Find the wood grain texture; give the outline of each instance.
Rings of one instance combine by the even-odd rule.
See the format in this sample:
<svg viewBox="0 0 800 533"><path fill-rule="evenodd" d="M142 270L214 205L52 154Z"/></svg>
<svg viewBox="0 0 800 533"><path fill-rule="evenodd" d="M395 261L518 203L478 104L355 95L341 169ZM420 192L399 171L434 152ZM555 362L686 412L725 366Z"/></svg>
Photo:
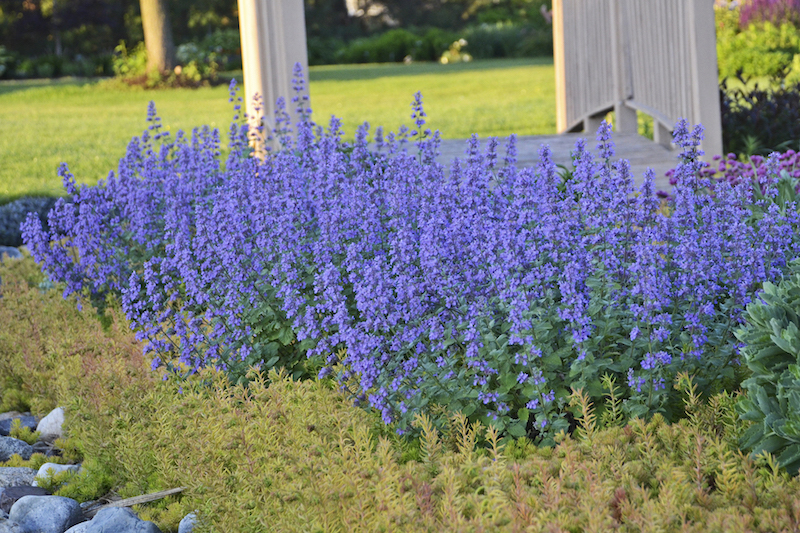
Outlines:
<svg viewBox="0 0 800 533"><path fill-rule="evenodd" d="M606 112L615 109L623 118L622 131L628 131L632 114L623 115L626 106L645 113L654 119L655 140L669 149L673 125L682 118L705 127L705 137L701 145L709 158L722 152L720 109L717 73L714 9L710 0L663 0L659 2L643 2L636 0L554 0L554 56L556 75L558 131L593 131Z"/></svg>
<svg viewBox="0 0 800 533"><path fill-rule="evenodd" d="M187 487L180 487L171 489L134 497L112 501L103 505L89 507L83 510L84 516L90 519L103 509L114 507L129 507L136 505L150 502L175 494L182 492Z"/></svg>

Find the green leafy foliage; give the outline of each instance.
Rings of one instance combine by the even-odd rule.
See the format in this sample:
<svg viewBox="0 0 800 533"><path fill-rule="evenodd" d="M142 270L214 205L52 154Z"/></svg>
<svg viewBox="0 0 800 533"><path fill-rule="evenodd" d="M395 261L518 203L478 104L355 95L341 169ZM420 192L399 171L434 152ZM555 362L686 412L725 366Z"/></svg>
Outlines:
<svg viewBox="0 0 800 533"><path fill-rule="evenodd" d="M129 50L125 42L120 42L115 49L116 53L113 62L113 68L115 75L124 78L139 76L145 73L147 61L147 53L143 42L136 45Z"/></svg>
<svg viewBox="0 0 800 533"><path fill-rule="evenodd" d="M22 428L20 419L13 419L9 433L9 436L25 442L30 445L32 445L38 441L41 433L26 426Z"/></svg>
<svg viewBox="0 0 800 533"><path fill-rule="evenodd" d="M324 44L330 46L330 42L324 43L314 40L311 53L312 64L324 63L323 57L331 57L336 63L367 63L400 62L407 58L417 61L438 61L443 57L452 58L454 43L461 43L458 50L476 59L484 59L522 57L544 57L552 55L552 34L549 27L542 28L499 21L491 24L486 23L456 31L438 28L416 29L397 28L373 36L356 39L346 44L339 43L340 48L332 54L324 55L322 51L315 51L317 47Z"/></svg>
<svg viewBox="0 0 800 533"><path fill-rule="evenodd" d="M178 60L182 63L173 70L167 72L147 71L147 51L143 43L139 43L129 50L123 40L115 49L115 55L113 61L113 68L116 79L105 82L113 86L135 86L149 89L175 87L198 87L211 84L216 82L222 58L216 52L208 50L195 43L187 43L179 47L177 52Z"/></svg>
<svg viewBox="0 0 800 533"><path fill-rule="evenodd" d="M6 461L2 463L3 467L19 467L34 468L38 469L46 460L45 454L37 453L34 454L27 460L22 459L20 455L14 454Z"/></svg>
<svg viewBox="0 0 800 533"><path fill-rule="evenodd" d="M372 63L401 62L408 56L416 60L438 60L438 55L448 48L438 49L434 43L438 42L437 34L429 33L430 39L420 38L409 30L397 28L376 36L354 40L336 53L336 61L342 63Z"/></svg>
<svg viewBox="0 0 800 533"><path fill-rule="evenodd" d="M78 477L79 473L69 470L65 470L57 473L53 468L48 468L44 476L37 476L36 481L38 486L52 493L56 493L61 488L74 480Z"/></svg>
<svg viewBox="0 0 800 533"><path fill-rule="evenodd" d="M298 342L291 321L287 320L272 289L264 286L261 293L266 297L259 304L243 314L244 325L250 327L253 334L252 350L244 360L235 355L224 358L227 374L233 383L246 383L248 371L254 366L258 366L264 370L283 368L295 379L307 379L317 374L323 363L319 358L311 359L307 358L306 353L312 341Z"/></svg>
<svg viewBox="0 0 800 533"><path fill-rule="evenodd" d="M208 34L202 39L185 43L178 46L176 53L177 58L182 65L187 66L192 62L205 79L215 78L220 70L233 70L242 68L240 50L241 44L239 31L234 29L219 29Z"/></svg>
<svg viewBox="0 0 800 533"><path fill-rule="evenodd" d="M793 262L789 273L779 284L765 283L758 300L748 305L745 326L736 332L736 336L743 344L741 354L752 375L741 384L747 393L738 405L742 418L753 423L743 437L741 444L755 455L766 453L774 455L778 464L794 475L800 468L800 263Z"/></svg>
<svg viewBox="0 0 800 533"><path fill-rule="evenodd" d="M721 81L741 73L748 78L778 77L785 78L787 82L800 81L800 29L790 22L786 22L776 25L768 21L749 24L744 29L739 25L739 9L718 8L715 10L717 31L717 49L719 76Z"/></svg>
<svg viewBox="0 0 800 533"><path fill-rule="evenodd" d="M740 85L729 84L725 79L720 86L721 116L724 152L747 155L767 155L772 152L800 148L798 141L800 137L800 80L790 83L774 80L766 88L750 82L741 75L737 75Z"/></svg>
<svg viewBox="0 0 800 533"><path fill-rule="evenodd" d="M12 69L8 68L13 65L14 61L14 56L10 53L8 51L5 46L0 46L0 78L2 78Z"/></svg>
<svg viewBox="0 0 800 533"><path fill-rule="evenodd" d="M790 478L768 457L752 459L732 448L744 427L734 414L735 396L722 394L704 401L688 375L679 379L688 417L671 426L660 416L623 425L613 413L623 403L611 378L603 377L606 405L592 406L585 394L569 394L581 425L574 439L562 432L551 447L537 447L527 438L500 440L496 429L471 422L457 413L439 430L425 417L417 417L420 438L411 439L391 433L375 415L354 407L331 380L294 381L287 373L251 374L250 386L233 385L222 375L209 369L184 380L160 380L150 372L127 328L117 328L117 320L106 330L68 302L48 297L53 291L39 292L35 282L29 258L11 267L0 265L4 331L21 337L32 333L18 322L38 324L41 344L54 345L60 337L93 336L102 354L85 349L66 359L62 372L50 378L54 400L65 406L67 439L56 442L65 455L60 459L35 454L28 462L15 457L4 465L38 468L47 461L83 461L83 469L55 492L82 501L96 499L112 491L124 497L180 486L188 487L183 494L135 509L141 517L156 522L163 531L175 531L181 516L198 509L201 521L196 531L433 531L673 531L790 531L798 522L800 478ZM37 363L27 373L34 383L45 370ZM62 327L45 327L53 314L62 318ZM63 326L70 323L82 324L79 333ZM29 349L31 362L44 356ZM52 488L66 480L54 475ZM34 306L31 314L22 313L25 306Z"/></svg>

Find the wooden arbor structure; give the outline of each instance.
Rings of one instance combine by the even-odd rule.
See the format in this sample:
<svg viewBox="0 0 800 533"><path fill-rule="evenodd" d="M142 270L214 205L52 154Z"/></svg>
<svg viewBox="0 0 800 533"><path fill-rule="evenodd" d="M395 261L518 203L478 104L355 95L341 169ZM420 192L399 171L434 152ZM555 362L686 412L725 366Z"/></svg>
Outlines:
<svg viewBox="0 0 800 533"><path fill-rule="evenodd" d="M694 124L702 123L706 134L701 146L707 157L722 153L722 140L713 0L659 0L654 2L635 0L553 0L554 57L556 70L557 128L559 132L587 130L594 131L609 111L614 111L616 130L625 133L637 133L637 110L653 117L654 140L669 148L671 144L671 133L676 122L683 118Z"/></svg>
<svg viewBox="0 0 800 533"><path fill-rule="evenodd" d="M721 153L722 147L713 0L659 0L655 2L636 0L553 0L554 55L556 72L557 126L559 132L587 130L594 132L608 111L615 111L615 130L624 133L637 133L637 111L653 116L655 141L669 147L674 124L683 117L693 124L702 123L706 131L702 147L709 156ZM262 112L268 128L272 128L275 100L283 96L291 113L292 67L298 61L307 73L307 53L303 0L238 0L246 104L249 109L256 93L263 99Z"/></svg>

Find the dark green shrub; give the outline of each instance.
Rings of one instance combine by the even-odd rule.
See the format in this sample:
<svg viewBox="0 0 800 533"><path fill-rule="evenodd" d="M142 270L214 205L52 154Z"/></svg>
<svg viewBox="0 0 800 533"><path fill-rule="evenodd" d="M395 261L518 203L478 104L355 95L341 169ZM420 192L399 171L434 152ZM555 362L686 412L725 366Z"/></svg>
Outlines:
<svg viewBox="0 0 800 533"><path fill-rule="evenodd" d="M436 28L430 28L424 34L414 54L414 59L422 61L438 61L444 52L447 51L451 44L459 38L457 33Z"/></svg>
<svg viewBox="0 0 800 533"><path fill-rule="evenodd" d="M490 25L486 23L477 27L469 29L465 34L465 38L468 42L467 49L472 56L479 59L487 59L513 56L519 43L519 29L513 26L500 24Z"/></svg>
<svg viewBox="0 0 800 533"><path fill-rule="evenodd" d="M47 55L36 60L36 67L35 69L37 77L42 78L50 78L62 76L62 70L64 61L63 58L55 55Z"/></svg>
<svg viewBox="0 0 800 533"><path fill-rule="evenodd" d="M789 273L779 284L765 283L760 298L747 306L745 326L736 332L736 336L743 344L741 351L742 358L753 375L742 384L747 393L738 405L742 419L754 422L743 436L741 442L743 447L752 451L754 455L765 452L775 455L778 463L792 474L796 474L800 466L800 262L790 263Z"/></svg>
<svg viewBox="0 0 800 533"><path fill-rule="evenodd" d="M14 75L15 77L24 79L34 77L35 73L35 64L33 60L27 58L22 60L16 65L16 69Z"/></svg>
<svg viewBox="0 0 800 533"><path fill-rule="evenodd" d="M239 31L236 29L219 29L205 36L200 43L201 48L207 51L208 54L215 54L221 70L233 70L242 68L241 57L241 44Z"/></svg>
<svg viewBox="0 0 800 533"><path fill-rule="evenodd" d="M214 31L199 41L193 41L182 44L177 48L176 55L179 62L186 70L191 64L206 79L214 79L219 71L239 69L242 67L240 38L238 30L232 29Z"/></svg>
<svg viewBox="0 0 800 533"><path fill-rule="evenodd" d="M543 30L531 26L527 26L499 23L495 24L485 24L467 29L462 33L468 43L466 49L475 59L486 59L508 57L521 57L544 56L552 55L552 30Z"/></svg>
<svg viewBox="0 0 800 533"><path fill-rule="evenodd" d="M359 39L352 42L345 48L340 50L337 54L337 61L344 63L367 63L398 62L403 61L405 57L411 55L413 58L413 53L418 45L420 38L407 30L398 28L374 37Z"/></svg>
<svg viewBox="0 0 800 533"><path fill-rule="evenodd" d="M726 80L720 86L721 117L723 137L723 152L750 155L766 155L774 151L784 151L789 148L797 149L800 142L800 81L793 84L780 84L779 80L773 80L770 88L762 88L751 83L740 74L739 77L742 87L730 89Z"/></svg>
<svg viewBox="0 0 800 533"><path fill-rule="evenodd" d="M416 30L397 29L369 37L354 40L346 45L335 39L309 39L309 60L311 64L332 63L361 63L384 62L401 62L409 55L414 61L438 61L441 56L460 35L457 33L437 28L415 29Z"/></svg>
<svg viewBox="0 0 800 533"><path fill-rule="evenodd" d="M338 52L346 46L341 39L309 36L307 40L308 61L310 66L319 65L335 64Z"/></svg>
<svg viewBox="0 0 800 533"><path fill-rule="evenodd" d="M8 77L12 74L14 70L15 58L14 54L8 51L5 46L0 45L0 78Z"/></svg>

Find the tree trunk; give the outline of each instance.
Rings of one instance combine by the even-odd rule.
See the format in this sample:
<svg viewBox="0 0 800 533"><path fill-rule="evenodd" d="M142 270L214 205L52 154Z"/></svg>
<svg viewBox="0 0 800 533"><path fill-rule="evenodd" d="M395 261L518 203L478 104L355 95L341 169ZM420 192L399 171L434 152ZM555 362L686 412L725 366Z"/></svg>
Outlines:
<svg viewBox="0 0 800 533"><path fill-rule="evenodd" d="M173 41L171 28L166 7L166 0L139 0L145 43L148 58L147 69L148 73L154 71L162 72L170 70L176 65L175 54L175 49Z"/></svg>

